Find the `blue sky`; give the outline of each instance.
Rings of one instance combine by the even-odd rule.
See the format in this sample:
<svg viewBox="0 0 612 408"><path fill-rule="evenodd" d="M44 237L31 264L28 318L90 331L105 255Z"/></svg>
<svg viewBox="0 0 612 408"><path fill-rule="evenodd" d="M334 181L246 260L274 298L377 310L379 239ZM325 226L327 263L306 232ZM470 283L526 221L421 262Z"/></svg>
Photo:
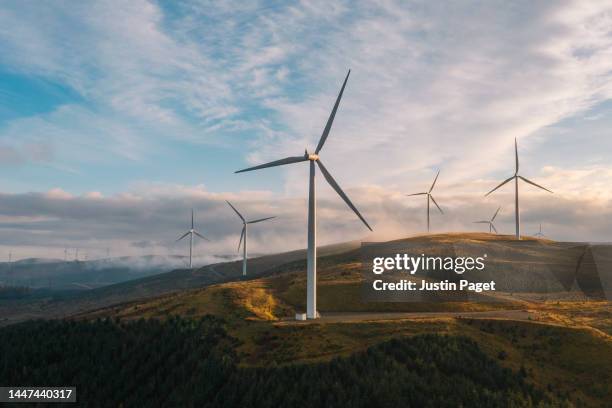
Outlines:
<svg viewBox="0 0 612 408"><path fill-rule="evenodd" d="M526 187L523 214L527 230L542 222L554 238L608 240L611 204L612 114L612 9L606 1L504 2L309 2L137 1L46 2L6 1L0 7L0 191L6 202L0 206L0 233L5 251L54 254L67 246L130 248L141 232L142 220L129 232L97 231L98 226L56 209L62 206L96 206L118 214L106 222L126 222L120 215L139 199L146 216L171 219L192 207L224 209L224 200L231 197L243 206L264 213L283 210L287 221L284 227L269 226L262 236L262 252L303 246L302 221L305 215L305 165L237 175L232 171L260 162L297 154L315 146L348 67L353 71L324 154L326 165L385 239L423 231L422 206L401 194L422 190L439 167L441 171L438 196L449 215L437 221L438 231L474 229L471 220L499 205L508 207L499 220L510 229L512 223L510 190L484 200L483 193L512 172L512 143L518 137L523 174L555 190L554 200ZM330 189L321 184L321 204L330 220L322 242L364 238L365 232ZM220 237L210 251L223 252L232 246L237 234L216 224L232 220L213 211L200 217ZM166 237L168 229L182 229L180 219L147 231L153 251L174 251ZM77 232L84 228L92 232L89 244ZM45 234L55 234L56 241L49 244ZM28 237L15 240L16 232Z"/></svg>

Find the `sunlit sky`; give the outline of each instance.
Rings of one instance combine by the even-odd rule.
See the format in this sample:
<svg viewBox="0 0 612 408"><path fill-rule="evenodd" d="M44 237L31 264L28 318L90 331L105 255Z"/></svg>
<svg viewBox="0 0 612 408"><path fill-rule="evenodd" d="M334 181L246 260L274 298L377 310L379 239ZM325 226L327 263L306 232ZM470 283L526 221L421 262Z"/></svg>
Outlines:
<svg viewBox="0 0 612 408"><path fill-rule="evenodd" d="M612 5L609 1L485 2L338 2L128 1L6 1L0 3L0 261L11 251L14 259L35 256L62 258L65 246L98 257L111 247L114 255L185 252L185 245L172 242L188 227L190 208L195 206L198 228L214 242L197 244L198 255L235 252L241 225L224 201L228 198L251 217L277 215L279 219L252 229L250 242L255 253L272 252L305 246L307 165L300 164L238 175L234 171L257 163L300 154L315 147L348 68L353 70L323 155L327 167L375 229L371 235L319 176L319 237L321 243L366 239L388 239L425 231L425 200L404 195L427 190L438 169L442 170L434 194L446 215L432 214L433 231L478 231L484 227L471 222L490 217L500 205L499 232L513 233L513 189L508 185L485 199L484 194L513 173L514 137L518 139L522 175L555 191L553 196L527 185L521 186L523 232L533 235L541 222L546 236L561 240L612 241Z"/></svg>

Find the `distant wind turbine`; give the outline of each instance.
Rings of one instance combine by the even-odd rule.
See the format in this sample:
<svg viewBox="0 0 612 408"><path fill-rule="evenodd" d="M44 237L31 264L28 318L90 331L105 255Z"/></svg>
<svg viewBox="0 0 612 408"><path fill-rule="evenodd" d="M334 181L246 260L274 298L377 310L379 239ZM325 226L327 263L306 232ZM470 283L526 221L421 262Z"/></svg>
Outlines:
<svg viewBox="0 0 612 408"><path fill-rule="evenodd" d="M192 208L191 213L191 228L183 235L176 240L176 242L180 241L181 240L189 235L190 236L189 257L189 268L192 269L192 259L193 247L194 235L199 237L207 241L211 241L209 239L205 237L195 230L194 225L194 212Z"/></svg>
<svg viewBox="0 0 612 408"><path fill-rule="evenodd" d="M438 170L437 174L430 188L427 192L424 192L412 194L408 194L407 196L411 196L426 195L427 197L427 232L431 231L430 230L430 200L433 202L440 212L441 214L445 214L443 212L435 200L431 193L434 188L435 185L437 180L440 173L440 170Z"/></svg>
<svg viewBox="0 0 612 408"><path fill-rule="evenodd" d="M540 222L539 226L539 230L538 232L533 235L540 238L541 238L545 236L542 231L542 225Z"/></svg>
<svg viewBox="0 0 612 408"><path fill-rule="evenodd" d="M497 210L491 219L489 220L476 221L473 223L477 223L488 224L489 228L489 233L492 233L492 229L497 234L498 232L495 227L494 225L494 221L499 212L501 208L499 206Z"/></svg>
<svg viewBox="0 0 612 408"><path fill-rule="evenodd" d="M246 220L242 215L230 202L226 200L227 203L234 211L243 222L243 226L238 247L238 251L240 251L241 244L243 249L243 276L246 276L247 272L247 235L248 230L247 229L247 225L261 222L275 218L274 216L272 217L263 218L250 221L246 221Z"/></svg>
<svg viewBox="0 0 612 408"><path fill-rule="evenodd" d="M12 274L12 252L9 251L8 258L8 269L7 280L7 284L10 284L9 279L9 275L12 279L14 285L14 277Z"/></svg>
<svg viewBox="0 0 612 408"><path fill-rule="evenodd" d="M517 140L515 137L515 174L504 181L492 190L488 192L485 196L487 196L507 183L513 180L515 181L515 213L516 235L516 239L520 240L520 223L519 200L519 185L518 181L520 179L527 183L551 193L553 192L544 187L539 185L534 182L527 179L523 177L518 174L519 170L519 164L518 153Z"/></svg>
<svg viewBox="0 0 612 408"><path fill-rule="evenodd" d="M306 316L310 319L315 319L319 317L316 307L316 208L315 163L317 164L325 179L366 226L371 231L372 229L325 167L320 159L319 154L329 134L341 99L350 74L349 70L340 91L336 101L314 153L310 153L306 150L304 155L289 157L253 167L237 171L237 173L277 166L301 162L309 161L310 170L309 183L308 235L307 266L307 311Z"/></svg>

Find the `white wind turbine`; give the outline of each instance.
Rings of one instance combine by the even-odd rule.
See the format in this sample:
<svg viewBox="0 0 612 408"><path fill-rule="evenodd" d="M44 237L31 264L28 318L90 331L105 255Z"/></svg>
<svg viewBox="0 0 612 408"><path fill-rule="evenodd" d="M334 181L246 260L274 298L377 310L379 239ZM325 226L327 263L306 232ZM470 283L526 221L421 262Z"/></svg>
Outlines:
<svg viewBox="0 0 612 408"><path fill-rule="evenodd" d="M433 202L440 212L441 214L445 214L443 212L435 200L431 193L434 188L435 185L437 180L440 173L440 170L438 170L437 174L430 188L427 192L424 192L412 194L408 194L407 196L411 196L426 195L427 197L427 232L431 231L430 230L430 200Z"/></svg>
<svg viewBox="0 0 612 408"><path fill-rule="evenodd" d="M485 195L487 196L504 185L512 180L516 181L515 182L515 213L516 235L516 239L520 240L520 223L519 200L519 185L518 181L520 179L527 183L551 193L553 192L544 187L537 184L523 177L518 174L519 170L519 165L517 141L515 137L515 174L504 181Z"/></svg>
<svg viewBox="0 0 612 408"><path fill-rule="evenodd" d="M307 268L307 310L306 317L310 319L315 319L319 317L316 306L316 210L315 163L317 164L325 179L366 226L371 232L372 229L325 167L320 159L319 154L329 134L341 99L348 79L350 74L349 70L317 146L314 152L310 153L306 150L304 155L289 157L253 167L237 171L236 173L301 162L309 161L310 172L309 181L308 233Z"/></svg>
<svg viewBox="0 0 612 408"><path fill-rule="evenodd" d="M542 231L542 225L540 222L539 227L539 231L533 235L539 238L541 238L545 236L543 232Z"/></svg>
<svg viewBox="0 0 612 408"><path fill-rule="evenodd" d="M489 228L489 233L492 233L492 229L497 235L498 231L496 229L494 225L494 221L499 212L501 208L501 206L500 206L495 213L491 219L489 220L476 221L473 223L477 223L488 224Z"/></svg>
<svg viewBox="0 0 612 408"><path fill-rule="evenodd" d="M226 200L227 204L230 206L243 222L243 226L238 247L238 251L240 251L241 244L243 248L243 276L246 276L247 272L247 225L257 223L272 219L277 217L270 217L258 219L250 221L246 221L246 220L242 215L230 202Z"/></svg>
<svg viewBox="0 0 612 408"><path fill-rule="evenodd" d="M191 213L191 228L183 235L176 240L176 243L189 235L190 236L189 257L189 268L192 269L192 259L193 247L194 235L199 237L207 241L211 241L209 239L205 237L195 230L194 223L194 212L192 208Z"/></svg>

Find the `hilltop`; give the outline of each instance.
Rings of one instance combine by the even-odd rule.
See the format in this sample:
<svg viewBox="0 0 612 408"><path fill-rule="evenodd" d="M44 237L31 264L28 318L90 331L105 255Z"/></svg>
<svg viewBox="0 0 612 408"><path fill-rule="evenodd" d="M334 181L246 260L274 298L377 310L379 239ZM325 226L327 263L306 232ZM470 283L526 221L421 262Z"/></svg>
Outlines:
<svg viewBox="0 0 612 408"><path fill-rule="evenodd" d="M0 311L4 319L3 324L39 317L60 317L132 302L143 303L167 302L166 295L179 305L188 305L192 302L204 306L186 307L195 315L206 314L208 308L219 308L222 301L200 302L201 297L218 297L221 292L224 297L253 299L251 303L258 304L260 298L266 298L270 305L261 307L269 309L265 312L255 311L255 315L263 313L275 319L290 316L296 311L304 310L305 290L305 250L299 250L249 259L249 277L241 277L241 261L215 263L195 270L181 269L81 292L74 297L51 297L31 302L5 302L0 305ZM519 242L509 236L480 233L457 233L416 236L386 243L405 245L415 252L435 253L440 248L451 248L455 251L473 251L490 254L489 259L502 263L504 267L495 269L496 278L510 281L514 287L539 288L544 300L547 292L572 294L572 288L577 286L599 295L610 289L592 277L592 272L579 274L580 280L576 278L576 263L585 253L585 244L564 243L527 237ZM319 248L319 310L323 312L376 312L438 310L487 310L501 306L455 302L445 307L444 302L433 305L394 303L362 304L360 290L360 242L351 242ZM493 299L504 308L518 308L524 300L519 293L513 293L511 297ZM535 270L522 266L541 263L560 264L563 268ZM252 311L258 308L249 306ZM204 288L201 293L196 290Z"/></svg>

